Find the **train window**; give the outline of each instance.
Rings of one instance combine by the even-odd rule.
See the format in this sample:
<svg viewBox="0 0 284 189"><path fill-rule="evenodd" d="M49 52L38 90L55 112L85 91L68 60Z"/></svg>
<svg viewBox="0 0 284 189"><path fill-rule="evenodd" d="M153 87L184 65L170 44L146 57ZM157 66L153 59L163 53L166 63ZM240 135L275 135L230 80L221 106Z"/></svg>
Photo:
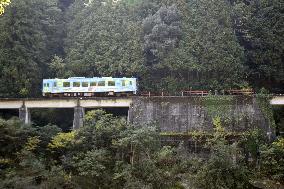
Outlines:
<svg viewBox="0 0 284 189"><path fill-rule="evenodd" d="M63 82L63 87L70 87L70 82Z"/></svg>
<svg viewBox="0 0 284 189"><path fill-rule="evenodd" d="M46 83L44 83L44 87L46 87Z"/></svg>
<svg viewBox="0 0 284 189"><path fill-rule="evenodd" d="M115 81L108 81L108 86L115 86Z"/></svg>
<svg viewBox="0 0 284 189"><path fill-rule="evenodd" d="M46 87L49 87L49 83L48 84L47 82Z"/></svg>
<svg viewBox="0 0 284 189"><path fill-rule="evenodd" d="M129 85L132 86L132 81L131 82L130 80Z"/></svg>
<svg viewBox="0 0 284 189"><path fill-rule="evenodd" d="M98 86L105 86L105 81L99 81L98 84Z"/></svg>
<svg viewBox="0 0 284 189"><path fill-rule="evenodd" d="M57 87L57 82L54 82L54 85L52 86Z"/></svg>
<svg viewBox="0 0 284 189"><path fill-rule="evenodd" d="M73 82L73 87L80 87L80 82Z"/></svg>
<svg viewBox="0 0 284 189"><path fill-rule="evenodd" d="M125 80L122 80L122 86L123 86L127 85L125 84Z"/></svg>
<svg viewBox="0 0 284 189"><path fill-rule="evenodd" d="M82 87L88 87L88 82L82 82Z"/></svg>
<svg viewBox="0 0 284 189"><path fill-rule="evenodd" d="M90 86L93 87L97 85L97 82L90 82Z"/></svg>

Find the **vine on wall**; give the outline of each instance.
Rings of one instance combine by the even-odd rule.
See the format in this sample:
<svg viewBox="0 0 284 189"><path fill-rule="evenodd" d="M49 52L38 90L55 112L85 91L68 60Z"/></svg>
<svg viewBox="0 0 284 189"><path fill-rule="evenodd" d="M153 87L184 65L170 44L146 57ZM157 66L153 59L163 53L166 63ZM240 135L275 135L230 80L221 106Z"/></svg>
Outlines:
<svg viewBox="0 0 284 189"><path fill-rule="evenodd" d="M223 122L223 125L227 125L232 123L233 119L232 112L234 104L234 98L231 96L223 96L215 95L217 96L210 95L209 96L203 97L202 100L202 104L206 111L208 115L212 120L213 121L216 117L220 117L222 122Z"/></svg>
<svg viewBox="0 0 284 189"><path fill-rule="evenodd" d="M268 123L271 128L276 128L275 119L274 121L272 105L271 106L270 101L272 97L273 96L269 95L264 89L260 91L262 92L256 95L256 97L257 103L263 114Z"/></svg>

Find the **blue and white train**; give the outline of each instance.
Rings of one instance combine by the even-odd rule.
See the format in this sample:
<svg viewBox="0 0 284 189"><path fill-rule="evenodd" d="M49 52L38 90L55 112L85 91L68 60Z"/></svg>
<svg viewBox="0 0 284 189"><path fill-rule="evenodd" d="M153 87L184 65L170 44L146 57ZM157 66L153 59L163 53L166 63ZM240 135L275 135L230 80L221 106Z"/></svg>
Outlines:
<svg viewBox="0 0 284 189"><path fill-rule="evenodd" d="M43 85L42 92L43 96L52 97L58 96L59 97L68 96L72 97L77 96L84 96L88 97L97 96L120 96L133 94L137 94L137 78L130 78L122 77L124 78L101 77L86 78L84 77L72 77L67 79L43 79Z"/></svg>

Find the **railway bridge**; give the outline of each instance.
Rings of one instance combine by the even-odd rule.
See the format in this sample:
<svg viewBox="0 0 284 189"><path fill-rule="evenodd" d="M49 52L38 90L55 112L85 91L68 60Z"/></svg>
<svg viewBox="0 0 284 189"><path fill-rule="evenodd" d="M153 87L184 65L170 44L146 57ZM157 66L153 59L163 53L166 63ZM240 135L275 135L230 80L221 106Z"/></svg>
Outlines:
<svg viewBox="0 0 284 189"><path fill-rule="evenodd" d="M73 129L77 129L83 125L83 119L85 112L85 108L129 108L128 115L128 120L132 122L142 122L158 121L160 125L163 125L165 131L170 130L174 127L174 130L181 131L185 131L195 129L196 125L206 122L206 114L201 106L195 103L197 100L205 97L184 96L144 97L134 96L136 97L104 97L82 98L57 98L53 99L45 98L36 98L18 99L4 98L0 99L0 109L19 109L19 118L26 124L31 124L31 118L30 109L37 108L74 108ZM236 97L236 105L232 110L232 114L252 114L251 119L255 115L256 109L253 105L255 102L255 97L251 97L248 103L238 99L243 99L240 97ZM270 104L273 105L284 105L284 96L276 96L271 99Z"/></svg>
<svg viewBox="0 0 284 189"><path fill-rule="evenodd" d="M30 109L39 108L74 108L73 129L76 129L83 125L83 119L85 112L85 108L105 108L116 107L120 108L125 107L129 108L132 102L132 98L119 98L100 97L96 98L50 98L52 99L46 98L40 98L18 99L12 99L4 98L0 99L0 109L19 109L19 118L26 124L31 124L31 118Z"/></svg>

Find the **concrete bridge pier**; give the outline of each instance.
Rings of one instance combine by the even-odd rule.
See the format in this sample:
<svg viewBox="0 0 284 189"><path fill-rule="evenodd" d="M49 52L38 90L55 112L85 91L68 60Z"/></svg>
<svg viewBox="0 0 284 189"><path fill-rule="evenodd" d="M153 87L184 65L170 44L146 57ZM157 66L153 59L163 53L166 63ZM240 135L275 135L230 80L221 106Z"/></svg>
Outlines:
<svg viewBox="0 0 284 189"><path fill-rule="evenodd" d="M76 106L74 109L74 113L73 126L73 130L74 130L78 129L83 126L83 121L85 113L85 108L84 108L80 106Z"/></svg>
<svg viewBox="0 0 284 189"><path fill-rule="evenodd" d="M20 108L19 109L19 118L23 123L27 124L31 124L31 117L30 110L24 105Z"/></svg>

